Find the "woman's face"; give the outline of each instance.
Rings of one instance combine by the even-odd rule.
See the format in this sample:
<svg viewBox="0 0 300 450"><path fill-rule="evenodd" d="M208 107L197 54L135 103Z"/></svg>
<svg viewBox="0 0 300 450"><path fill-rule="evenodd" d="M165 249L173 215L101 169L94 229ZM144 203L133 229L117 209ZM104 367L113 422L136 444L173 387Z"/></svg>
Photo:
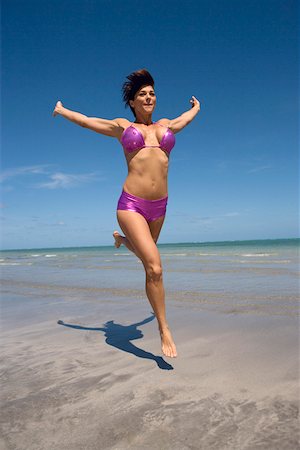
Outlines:
<svg viewBox="0 0 300 450"><path fill-rule="evenodd" d="M144 86L139 89L139 90L136 94L133 101L132 99L130 102L130 106L134 109L136 116L138 113L147 114L152 114L155 108L156 104L156 97L153 86L148 85L150 86Z"/></svg>

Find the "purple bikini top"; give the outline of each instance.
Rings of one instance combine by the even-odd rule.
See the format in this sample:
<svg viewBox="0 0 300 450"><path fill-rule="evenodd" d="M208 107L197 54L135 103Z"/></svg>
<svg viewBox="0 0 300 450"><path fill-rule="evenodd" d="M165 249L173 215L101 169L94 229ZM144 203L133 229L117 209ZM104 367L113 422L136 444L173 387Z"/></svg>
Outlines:
<svg viewBox="0 0 300 450"><path fill-rule="evenodd" d="M174 146L175 144L175 136L171 129L167 127L167 129L163 136L161 141L158 145L154 145L150 146L145 144L144 138L140 130L131 125L125 129L122 134L121 139L121 143L125 151L129 153L139 150L146 147L156 147L160 148L169 154ZM157 125L164 126L159 124Z"/></svg>

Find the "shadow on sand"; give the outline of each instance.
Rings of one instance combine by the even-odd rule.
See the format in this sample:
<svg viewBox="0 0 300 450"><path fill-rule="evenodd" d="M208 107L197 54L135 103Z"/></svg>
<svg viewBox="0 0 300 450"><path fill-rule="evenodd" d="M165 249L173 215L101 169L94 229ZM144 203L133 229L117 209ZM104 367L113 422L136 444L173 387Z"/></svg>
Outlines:
<svg viewBox="0 0 300 450"><path fill-rule="evenodd" d="M64 326L80 330L103 331L106 338L105 342L109 345L134 355L141 358L150 359L155 361L160 369L167 370L173 370L173 366L168 363L161 357L141 349L132 344L131 340L141 339L143 335L142 331L137 328L151 321L155 318L153 312L152 315L140 322L129 325L123 325L115 323L113 320L105 323L103 328L94 328L71 324L67 324L60 319L57 323Z"/></svg>

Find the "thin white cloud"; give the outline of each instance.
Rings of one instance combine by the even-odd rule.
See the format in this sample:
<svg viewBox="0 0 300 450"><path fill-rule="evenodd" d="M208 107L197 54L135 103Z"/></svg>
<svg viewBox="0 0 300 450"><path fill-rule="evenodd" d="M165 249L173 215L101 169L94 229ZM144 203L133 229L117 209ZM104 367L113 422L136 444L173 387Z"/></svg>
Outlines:
<svg viewBox="0 0 300 450"><path fill-rule="evenodd" d="M233 217L238 216L241 214L237 212L229 212L225 214L224 213L224 217Z"/></svg>
<svg viewBox="0 0 300 450"><path fill-rule="evenodd" d="M271 169L273 167L270 165L266 165L262 166L259 166L249 170L248 173L255 173L260 172L262 171Z"/></svg>
<svg viewBox="0 0 300 450"><path fill-rule="evenodd" d="M213 218L209 217L198 217L192 216L188 218L189 223L210 224L211 224L213 220Z"/></svg>
<svg viewBox="0 0 300 450"><path fill-rule="evenodd" d="M42 183L35 185L36 188L57 189L63 188L66 189L76 187L84 183L92 182L99 179L95 173L83 174L68 174L60 172L55 173L50 175L50 181Z"/></svg>
<svg viewBox="0 0 300 450"><path fill-rule="evenodd" d="M31 187L37 188L54 189L66 189L76 187L80 185L98 180L103 180L104 178L95 173L77 174L70 174L59 171L54 172L54 164L48 164L46 165L39 165L25 166L8 169L4 171L0 174L0 181L4 182L11 179L26 176L38 176L44 175L47 177L46 181L31 185ZM13 186L6 186L2 189L8 191L13 189Z"/></svg>
<svg viewBox="0 0 300 450"><path fill-rule="evenodd" d="M25 166L16 168L8 169L4 171L0 174L0 181L2 182L12 178L24 175L38 174L42 174L49 173L45 169L50 167L50 165L35 165L31 166Z"/></svg>
<svg viewBox="0 0 300 450"><path fill-rule="evenodd" d="M263 161L259 161L255 160L255 159L251 161L240 159L236 160L217 160L215 164L216 165L216 169L220 172L224 172L236 170L237 167L244 171L245 169L246 173L257 173L263 171L272 169L274 167L270 164L263 164ZM251 167L252 165L252 168L248 168ZM257 165L260 164L262 165Z"/></svg>
<svg viewBox="0 0 300 450"><path fill-rule="evenodd" d="M48 227L62 227L66 226L66 223L63 221L57 221L59 222L51 223L44 223L43 226Z"/></svg>

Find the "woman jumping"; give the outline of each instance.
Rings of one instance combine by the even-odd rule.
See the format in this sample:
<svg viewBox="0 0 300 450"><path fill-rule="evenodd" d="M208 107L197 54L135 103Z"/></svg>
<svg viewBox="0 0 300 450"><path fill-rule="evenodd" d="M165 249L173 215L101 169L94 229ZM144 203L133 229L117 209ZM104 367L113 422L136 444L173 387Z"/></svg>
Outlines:
<svg viewBox="0 0 300 450"><path fill-rule="evenodd" d="M134 123L122 117L111 120L86 116L63 107L62 102L58 101L53 112L53 116L60 115L76 124L104 135L117 138L123 147L128 168L128 172L117 207L117 220L125 236L116 231L113 234L117 249L122 243L139 258L143 264L145 270L146 284L146 293L157 319L162 345L162 351L165 356L172 357L177 357L176 347L166 320L165 297L163 282L161 258L156 244L165 218L168 195L168 163L170 154L175 144L175 135L193 120L200 110L200 102L193 96L191 100L192 108L173 120L164 118L153 123L152 117L156 104L156 97L154 89L154 81L148 70L142 69L129 75L123 85L123 98L125 105L129 106L135 118Z"/></svg>

